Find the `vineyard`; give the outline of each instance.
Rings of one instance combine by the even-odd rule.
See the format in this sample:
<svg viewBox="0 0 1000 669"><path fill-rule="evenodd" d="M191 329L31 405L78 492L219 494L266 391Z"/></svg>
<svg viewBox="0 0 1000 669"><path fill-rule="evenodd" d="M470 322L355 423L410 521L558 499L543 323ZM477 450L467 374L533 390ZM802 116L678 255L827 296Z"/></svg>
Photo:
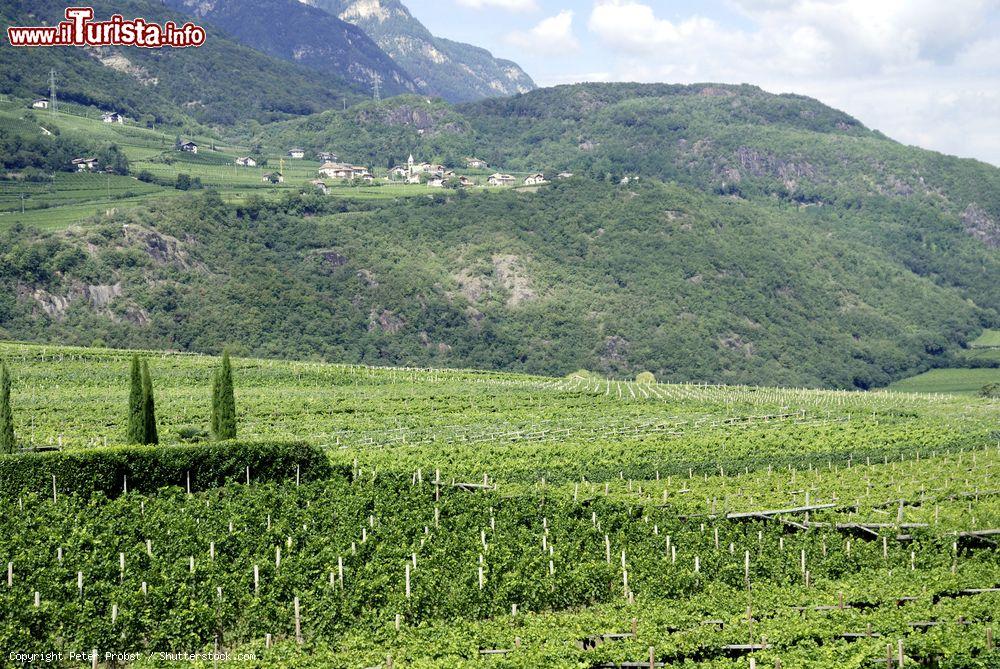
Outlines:
<svg viewBox="0 0 1000 669"><path fill-rule="evenodd" d="M0 491L0 648L22 654L5 660L19 666L32 654L63 652L65 666L172 666L168 653L201 653L186 665L229 666L370 667L997 667L1000 596L1000 425L997 401L966 396L638 383L577 377L555 379L461 370L419 370L239 359L234 361L240 438L301 441L322 448L333 467L319 479L288 468L284 481L237 475L224 485L205 485L189 470L153 492L125 479L116 489L85 495L60 480ZM26 446L81 454L123 443L129 351L0 344L0 356L11 369L16 432ZM149 352L162 440L171 445L209 422L209 386L217 358Z"/></svg>

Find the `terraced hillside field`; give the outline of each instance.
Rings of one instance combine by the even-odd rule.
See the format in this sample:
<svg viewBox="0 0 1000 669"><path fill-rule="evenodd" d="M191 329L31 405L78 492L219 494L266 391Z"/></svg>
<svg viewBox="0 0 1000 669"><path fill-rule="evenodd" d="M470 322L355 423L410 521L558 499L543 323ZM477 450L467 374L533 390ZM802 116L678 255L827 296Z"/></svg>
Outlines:
<svg viewBox="0 0 1000 669"><path fill-rule="evenodd" d="M471 371L398 369L234 359L240 439L295 440L323 448L333 466L329 475L265 481L238 476L222 487L199 486L196 471L155 492L139 492L141 480L90 496L61 481L0 492L0 560L8 566L6 587L0 586L0 647L26 653L56 650L83 654L64 666L91 666L86 654L97 648L100 666L113 666L106 653L138 653L135 666L174 666L160 651L202 653L190 665L376 667L860 667L889 666L991 667L1000 662L994 639L1000 602L1000 500L996 485L1000 455L998 401L965 396L628 383L586 378L557 379ZM85 455L123 442L129 352L3 344L0 351L14 378L12 397L18 439L27 446L62 446L64 453L0 456L0 470L28 457L42 467L67 453ZM163 443L208 426L209 385L217 358L148 352Z"/></svg>
<svg viewBox="0 0 1000 669"><path fill-rule="evenodd" d="M99 215L182 195L175 185L180 174L199 180L202 187L217 190L230 202L242 202L252 195L272 199L307 188L310 180L316 179L320 161L283 159L285 149L256 159L262 163L259 167L237 167L234 160L249 153L249 148L235 146L209 135L184 133L183 138L199 142L199 154L191 154L174 150L174 143L181 135L143 127L133 122L124 125L103 123L97 109L68 105L62 112L30 110L27 101L2 99L0 103L0 123L7 132L16 132L25 138L35 139L56 133L98 146L118 146L129 162L129 175L53 172L50 179L30 181L13 174L3 174L0 180L0 228L9 228L18 223L44 229L59 230ZM426 188L407 188L397 185L357 186L329 179L330 196L355 200L386 199L428 193ZM285 178L281 184L263 180L264 175L281 171Z"/></svg>

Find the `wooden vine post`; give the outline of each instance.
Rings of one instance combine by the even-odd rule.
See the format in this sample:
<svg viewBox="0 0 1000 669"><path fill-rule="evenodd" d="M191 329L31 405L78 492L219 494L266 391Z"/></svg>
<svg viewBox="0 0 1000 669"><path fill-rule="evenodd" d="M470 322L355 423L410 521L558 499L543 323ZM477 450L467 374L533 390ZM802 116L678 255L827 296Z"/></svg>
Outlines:
<svg viewBox="0 0 1000 669"><path fill-rule="evenodd" d="M303 641L301 630L300 605L299 599L296 595L294 599L294 611L295 635L297 645L302 645Z"/></svg>

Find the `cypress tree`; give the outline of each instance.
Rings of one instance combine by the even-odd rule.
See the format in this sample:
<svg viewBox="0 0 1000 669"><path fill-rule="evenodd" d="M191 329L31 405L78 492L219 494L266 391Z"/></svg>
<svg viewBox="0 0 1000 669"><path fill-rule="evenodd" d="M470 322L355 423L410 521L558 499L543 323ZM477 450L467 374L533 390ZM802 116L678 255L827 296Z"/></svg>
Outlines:
<svg viewBox="0 0 1000 669"><path fill-rule="evenodd" d="M219 431L219 423L220 381L220 373L217 369L213 375L211 410L211 418L210 432L214 439Z"/></svg>
<svg viewBox="0 0 1000 669"><path fill-rule="evenodd" d="M221 368L217 374L214 393L213 432L215 439L219 440L232 439L236 437L236 413L231 364L228 351L224 351Z"/></svg>
<svg viewBox="0 0 1000 669"><path fill-rule="evenodd" d="M11 380L5 363L0 362L0 453L13 453L15 449L15 436L14 432L12 411L10 401Z"/></svg>
<svg viewBox="0 0 1000 669"><path fill-rule="evenodd" d="M127 443L134 444L144 443L144 427L143 408L144 400L142 374L138 355L134 354L131 363L127 434Z"/></svg>
<svg viewBox="0 0 1000 669"><path fill-rule="evenodd" d="M142 363L142 400L143 436L142 443L147 444L158 444L158 437L156 424L154 400L151 379L147 362L144 360Z"/></svg>

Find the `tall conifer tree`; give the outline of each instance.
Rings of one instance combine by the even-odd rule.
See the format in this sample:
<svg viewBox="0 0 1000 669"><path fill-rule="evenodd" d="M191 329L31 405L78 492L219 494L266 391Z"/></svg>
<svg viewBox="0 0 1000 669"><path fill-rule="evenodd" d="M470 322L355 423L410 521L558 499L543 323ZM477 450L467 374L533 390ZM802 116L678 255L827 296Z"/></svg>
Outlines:
<svg viewBox="0 0 1000 669"><path fill-rule="evenodd" d="M143 399L142 406L143 428L143 438L142 443L147 444L158 444L158 437L156 424L154 399L151 379L147 362L144 360L142 363L142 391Z"/></svg>
<svg viewBox="0 0 1000 669"><path fill-rule="evenodd" d="M218 426L220 395L220 371L216 370L213 375L211 405L211 418L210 433L214 439L220 430Z"/></svg>
<svg viewBox="0 0 1000 669"><path fill-rule="evenodd" d="M221 368L217 374L213 389L213 412L212 425L214 438L218 440L232 439L236 437L236 412L231 365L229 354L225 350L222 360Z"/></svg>
<svg viewBox="0 0 1000 669"><path fill-rule="evenodd" d="M0 453L13 453L15 449L15 437L12 412L10 400L11 384L11 380L5 363L0 362Z"/></svg>
<svg viewBox="0 0 1000 669"><path fill-rule="evenodd" d="M142 376L139 358L137 354L133 354L131 362L127 433L127 443L134 444L144 443L143 393Z"/></svg>

